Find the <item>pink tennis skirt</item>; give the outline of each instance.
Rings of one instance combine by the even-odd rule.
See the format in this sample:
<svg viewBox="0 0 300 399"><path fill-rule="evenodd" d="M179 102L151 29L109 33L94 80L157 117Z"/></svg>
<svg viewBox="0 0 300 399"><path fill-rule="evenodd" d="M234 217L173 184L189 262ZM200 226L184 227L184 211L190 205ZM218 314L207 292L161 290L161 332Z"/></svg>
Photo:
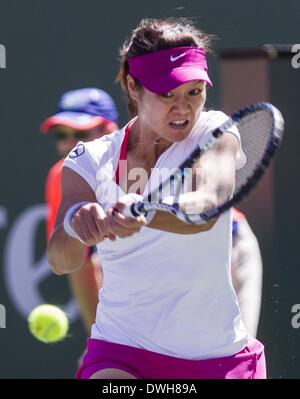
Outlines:
<svg viewBox="0 0 300 399"><path fill-rule="evenodd" d="M191 360L183 359L161 354L138 348L96 339L87 339L87 351L84 357L81 365L76 375L76 379L89 379L92 375L98 371L109 368L119 369L127 372L139 379L266 379L266 368L264 350L264 346L256 339L249 337L248 344L244 349L235 355L226 357L202 360Z"/></svg>

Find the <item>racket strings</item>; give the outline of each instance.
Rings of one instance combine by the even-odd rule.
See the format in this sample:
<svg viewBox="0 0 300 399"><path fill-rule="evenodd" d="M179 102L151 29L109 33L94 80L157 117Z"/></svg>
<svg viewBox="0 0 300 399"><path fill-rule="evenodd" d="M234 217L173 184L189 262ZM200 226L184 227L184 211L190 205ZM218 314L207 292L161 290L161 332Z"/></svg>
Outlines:
<svg viewBox="0 0 300 399"><path fill-rule="evenodd" d="M240 169L236 170L236 178L234 194L240 191L243 185L245 185L252 176L257 168L261 167L262 161L269 146L269 142L271 137L270 133L272 132L274 122L272 114L265 110L260 110L243 118L241 122L237 125L240 135L242 149L246 157L246 164Z"/></svg>
<svg viewBox="0 0 300 399"><path fill-rule="evenodd" d="M219 178L219 172L210 171L206 176L204 165L201 165L200 173L201 183L196 192L193 192L184 206L185 194L190 195L189 184L192 168L205 152L207 158L207 152L211 147L202 143L194 150L186 161L173 173L171 178L162 181L158 188L148 196L148 203L140 203L138 211L149 210L163 210L174 213L178 218L189 223L200 224L225 211L244 198L257 183L270 161L283 136L284 121L280 112L273 105L266 103L260 103L249 107L245 108L232 116L232 125L229 121L216 132L212 132L214 137L219 132L231 131L233 126L237 127L240 137L242 150L246 158L246 163L239 169L235 171L235 185L232 195L228 197L228 187L218 186L218 182L224 180ZM228 173L228 177L233 172L229 161L227 170L225 161L222 172L222 176ZM218 201L220 197L224 198L223 202ZM213 146L216 141L212 140L211 145ZM206 194L212 193L211 197ZM209 145L210 136L207 141ZM218 162L217 158L213 164Z"/></svg>

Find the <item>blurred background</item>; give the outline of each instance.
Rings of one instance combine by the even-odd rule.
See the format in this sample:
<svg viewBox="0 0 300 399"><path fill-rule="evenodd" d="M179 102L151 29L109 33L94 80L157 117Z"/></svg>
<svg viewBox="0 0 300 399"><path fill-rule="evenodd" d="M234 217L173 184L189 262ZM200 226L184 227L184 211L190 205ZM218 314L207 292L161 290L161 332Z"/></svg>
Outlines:
<svg viewBox="0 0 300 399"><path fill-rule="evenodd" d="M85 333L65 277L57 277L52 274L45 258L45 226L44 183L49 169L57 159L52 137L39 134L40 122L55 112L58 99L65 91L83 87L98 87L110 93L118 106L121 127L127 120L125 100L119 88L114 82L118 69L118 50L125 38L143 17L190 17L205 31L216 35L215 52L209 59L210 74L214 83L208 94L207 107L221 109L229 113L248 103L263 100L270 101L282 111L286 121L286 133L284 143L272 167L256 191L241 207L247 213L249 221L259 240L264 264L263 295L258 337L265 345L269 378L300 378L300 328L292 319L298 315L292 312L292 307L300 302L299 255L299 218L298 205L300 201L298 154L300 131L298 123L300 98L300 68L293 68L291 47L277 45L299 43L300 2L296 0L254 0L250 2L234 0L221 1L183 0L135 0L103 2L99 0L26 1L0 0L0 44L6 48L6 68L0 67L0 140L1 145L0 166L1 175L0 218L0 303L7 309L0 325L0 378L73 378L79 357L85 346ZM64 306L72 322L69 336L65 341L52 345L41 344L31 336L27 327L27 315L34 306L46 302Z"/></svg>

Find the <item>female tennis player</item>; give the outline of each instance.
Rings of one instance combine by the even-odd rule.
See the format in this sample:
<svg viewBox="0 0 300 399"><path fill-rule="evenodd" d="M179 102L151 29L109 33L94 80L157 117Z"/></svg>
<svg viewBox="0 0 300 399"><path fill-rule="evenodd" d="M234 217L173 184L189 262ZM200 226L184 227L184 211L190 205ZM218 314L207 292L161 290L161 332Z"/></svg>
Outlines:
<svg viewBox="0 0 300 399"><path fill-rule="evenodd" d="M48 247L49 262L56 274L70 273L82 266L85 245L97 245L104 273L104 283L100 293L96 319L77 378L109 379L120 378L196 378L236 378L249 379L266 377L263 344L248 335L241 320L237 298L230 278L231 234L231 213L227 212L217 219L201 225L190 225L167 213L158 212L136 217L126 217L122 213L125 204L153 190L160 180L161 172L175 168L188 156L198 141L228 118L219 111L205 111L206 86L211 84L207 68L206 53L210 45L210 38L186 20L166 19L162 20L143 20L124 44L120 52L121 59L118 80L127 93L129 113L136 116L123 128L107 136L89 143L79 143L65 160L62 181L62 199L55 230ZM241 168L245 162L238 130L232 127L219 141L217 145L202 156L197 166L204 178L194 189L182 195L181 209L186 212L209 201L219 201L221 197L230 196L234 187L235 168ZM202 195L206 188L209 196Z"/></svg>

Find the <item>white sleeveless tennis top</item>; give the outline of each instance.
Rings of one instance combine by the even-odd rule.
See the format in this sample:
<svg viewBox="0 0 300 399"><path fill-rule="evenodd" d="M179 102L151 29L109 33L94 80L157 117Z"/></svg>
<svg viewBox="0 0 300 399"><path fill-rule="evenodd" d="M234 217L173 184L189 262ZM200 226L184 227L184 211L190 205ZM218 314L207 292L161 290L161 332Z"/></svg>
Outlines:
<svg viewBox="0 0 300 399"><path fill-rule="evenodd" d="M106 240L97 245L104 276L103 287L100 291L96 319L92 328L91 337L185 359L205 359L232 355L243 349L247 344L247 334L241 319L237 297L232 285L230 268L232 240L231 227L231 212L222 215L210 231L196 234L186 235L165 232L144 226L139 233L124 239L117 238L114 242ZM94 191L99 202L106 209L112 205L106 190L117 185L113 182L118 164L126 127L113 133L88 143L79 143L66 159L63 165L72 169L85 179ZM228 117L221 112L214 111L203 112L198 121L188 137L184 141L172 144L158 159L155 168L172 168L178 166L189 154L196 144L207 132L221 124ZM246 161L241 147L237 157L236 168L242 167ZM229 131L239 139L239 133L235 127ZM153 177L151 174L145 194ZM119 188L119 195L125 194Z"/></svg>

